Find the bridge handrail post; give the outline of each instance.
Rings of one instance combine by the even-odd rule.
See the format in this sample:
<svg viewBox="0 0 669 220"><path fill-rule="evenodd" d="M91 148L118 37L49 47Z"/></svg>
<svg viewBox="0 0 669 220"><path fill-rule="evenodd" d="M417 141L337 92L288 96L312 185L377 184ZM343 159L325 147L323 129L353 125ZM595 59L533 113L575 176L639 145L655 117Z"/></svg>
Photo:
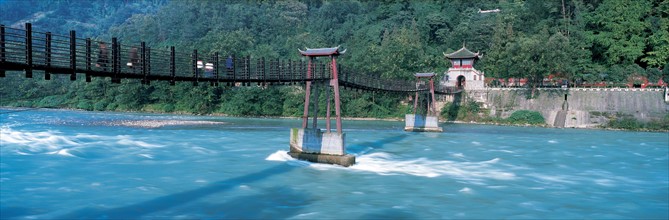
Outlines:
<svg viewBox="0 0 669 220"><path fill-rule="evenodd" d="M76 80L76 32L73 30L71 30L70 33L70 72L70 80L72 81Z"/></svg>
<svg viewBox="0 0 669 220"><path fill-rule="evenodd" d="M235 86L236 82L237 75L236 74L236 68L237 70L236 66L239 64L237 64L238 60L237 61L236 55L232 55L232 77L233 85L231 86Z"/></svg>
<svg viewBox="0 0 669 220"><path fill-rule="evenodd" d="M52 33L50 32L46 32L45 47L46 56L45 57L45 62L47 69L50 69L51 67L52 53Z"/></svg>
<svg viewBox="0 0 669 220"><path fill-rule="evenodd" d="M292 83L292 70L293 66L292 64L292 60L284 60L282 63L280 59L277 59L277 63L278 61L280 66L279 69L279 77L282 78L282 81L290 83Z"/></svg>
<svg viewBox="0 0 669 220"><path fill-rule="evenodd" d="M33 47L32 42L32 24L30 23L26 23L25 25L26 31L25 29L26 41L26 47L25 45L26 52L25 50L26 56L26 62L27 66L25 74L26 78L32 78L32 68L33 64L32 47Z"/></svg>
<svg viewBox="0 0 669 220"><path fill-rule="evenodd" d="M6 60L6 55L5 40L6 42L5 35L5 25L0 25L0 62L4 63Z"/></svg>
<svg viewBox="0 0 669 220"><path fill-rule="evenodd" d="M269 79L276 79L277 73L275 69L276 65L279 65L275 63L273 59L268 59L269 65L267 68L268 68L268 73Z"/></svg>
<svg viewBox="0 0 669 220"><path fill-rule="evenodd" d="M194 78L193 81L193 86L197 86L198 84L198 78L199 76L197 66L198 57L197 50L193 50L192 59L192 70L193 72L192 77Z"/></svg>
<svg viewBox="0 0 669 220"><path fill-rule="evenodd" d="M279 64L279 73L280 79L281 77L284 82L288 82L290 84L292 81L292 70L293 66L292 64L292 60L285 60L281 61L280 59L276 59Z"/></svg>
<svg viewBox="0 0 669 220"><path fill-rule="evenodd" d="M119 57L118 56L119 50L118 52L119 47L118 42L116 37L112 38L112 64L111 62L113 75L112 79L112 83L120 83L120 78L119 80L118 76L120 70L117 64L118 62Z"/></svg>
<svg viewBox="0 0 669 220"><path fill-rule="evenodd" d="M287 65L288 65L287 68L288 73L284 72L286 71L284 68L283 77L286 78L286 76L288 80L291 85L293 82L293 76L295 71L294 70L295 67L294 62L293 60L288 60ZM284 62L285 64L285 61Z"/></svg>
<svg viewBox="0 0 669 220"><path fill-rule="evenodd" d="M151 74L151 49L150 47L146 47L146 54L145 58L146 64L146 71L145 78L147 85L151 83L150 82L148 78Z"/></svg>
<svg viewBox="0 0 669 220"><path fill-rule="evenodd" d="M90 74L91 68L91 56L92 58L91 47L92 43L90 38L86 38L86 78L86 82L91 82L91 78Z"/></svg>
<svg viewBox="0 0 669 220"><path fill-rule="evenodd" d="M142 65L142 71L143 79L141 83L143 84L147 83L147 73L148 75L147 68L147 63L146 54L147 56L146 46L145 42L142 41L140 44L140 57ZM129 62L133 62L132 60Z"/></svg>
<svg viewBox="0 0 669 220"><path fill-rule="evenodd" d="M245 74L244 73L246 80L249 80L251 77L250 59L250 55L247 55L245 58L244 66ZM250 82L246 82L248 83L246 84L250 86Z"/></svg>
<svg viewBox="0 0 669 220"><path fill-rule="evenodd" d="M50 73L49 69L51 68L52 54L52 33L50 32L46 32L45 47L45 62L47 67L47 71L45 71L45 76L44 74L45 80L50 80Z"/></svg>
<svg viewBox="0 0 669 220"><path fill-rule="evenodd" d="M172 78L170 82L170 85L175 85L176 70L175 59L175 48L174 46L170 46L170 74Z"/></svg>
<svg viewBox="0 0 669 220"><path fill-rule="evenodd" d="M5 27L4 25L0 25L0 63L4 63L6 61L6 57L5 52L6 54L5 43ZM6 77L5 70L0 70L0 77Z"/></svg>
<svg viewBox="0 0 669 220"><path fill-rule="evenodd" d="M325 63L321 63L321 73L319 77L321 79L325 78L327 74L327 71L331 68L327 68L327 64Z"/></svg>
<svg viewBox="0 0 669 220"><path fill-rule="evenodd" d="M214 69L213 69L215 77L216 82L218 85L219 79L219 54L220 53L216 52L214 54Z"/></svg>
<svg viewBox="0 0 669 220"><path fill-rule="evenodd" d="M266 79L267 79L266 75L265 64L265 58L263 57L261 57L261 68L263 81L263 85L267 85Z"/></svg>

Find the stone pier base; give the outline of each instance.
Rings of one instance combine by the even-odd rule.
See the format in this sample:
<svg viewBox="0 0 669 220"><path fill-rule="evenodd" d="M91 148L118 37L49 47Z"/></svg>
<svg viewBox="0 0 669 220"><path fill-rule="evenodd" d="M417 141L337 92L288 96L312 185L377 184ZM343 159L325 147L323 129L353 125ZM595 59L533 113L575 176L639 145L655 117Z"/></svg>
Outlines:
<svg viewBox="0 0 669 220"><path fill-rule="evenodd" d="M344 139L345 135L334 132L327 132L323 133L320 129L306 128L308 129L292 128L290 133L290 150L289 155L296 159L305 160L312 162L319 163L335 164L347 167L355 164L355 156L345 154L345 150Z"/></svg>
<svg viewBox="0 0 669 220"><path fill-rule="evenodd" d="M405 117L405 131L420 132L443 132L442 128L438 126L438 118L435 116L426 116L422 115L406 114Z"/></svg>

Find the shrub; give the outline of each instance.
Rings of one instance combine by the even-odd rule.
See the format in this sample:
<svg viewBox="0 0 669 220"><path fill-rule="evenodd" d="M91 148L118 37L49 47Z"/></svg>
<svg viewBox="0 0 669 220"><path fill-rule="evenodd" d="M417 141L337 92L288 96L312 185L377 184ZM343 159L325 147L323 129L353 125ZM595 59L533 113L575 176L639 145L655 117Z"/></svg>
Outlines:
<svg viewBox="0 0 669 220"><path fill-rule="evenodd" d="M165 112L169 112L168 113L175 111L175 106L173 104L167 103L169 104L165 104L162 106L162 110Z"/></svg>
<svg viewBox="0 0 669 220"><path fill-rule="evenodd" d="M84 100L82 100L77 103L76 108L84 110L93 110L93 106L90 101Z"/></svg>
<svg viewBox="0 0 669 220"><path fill-rule="evenodd" d="M669 131L669 114L665 115L662 119L655 119L645 123L638 120L630 115L618 114L620 117L615 118L609 121L604 127L612 128L616 129L633 130L639 130L662 131Z"/></svg>
<svg viewBox="0 0 669 220"><path fill-rule="evenodd" d="M36 102L36 107L45 108L49 108L61 106L65 101L65 98L61 95L52 95L54 96L49 96L42 98L37 104Z"/></svg>
<svg viewBox="0 0 669 220"><path fill-rule="evenodd" d="M513 112L511 116L507 119L509 123L516 124L528 124L537 125L544 124L545 120L543 116L539 112L535 111L523 110L520 110Z"/></svg>

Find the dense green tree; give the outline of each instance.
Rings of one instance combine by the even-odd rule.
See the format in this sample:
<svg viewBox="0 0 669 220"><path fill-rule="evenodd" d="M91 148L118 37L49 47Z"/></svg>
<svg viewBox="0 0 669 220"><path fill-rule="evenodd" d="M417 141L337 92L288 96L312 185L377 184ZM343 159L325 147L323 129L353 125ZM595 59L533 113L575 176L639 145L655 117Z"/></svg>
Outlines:
<svg viewBox="0 0 669 220"><path fill-rule="evenodd" d="M647 35L646 31L650 24L645 18L650 12L652 6L648 0L634 1L604 0L594 11L589 18L589 22L593 30L592 35L594 43L602 46L602 55L606 64L623 64L625 65L633 63L643 55L646 46L645 42Z"/></svg>
<svg viewBox="0 0 669 220"><path fill-rule="evenodd" d="M658 1L653 6L651 17L647 18L650 20L650 30L652 34L648 38L648 46L650 49L646 54L648 55L641 60L647 63L648 66L656 68L661 67L669 62L669 2L665 1Z"/></svg>

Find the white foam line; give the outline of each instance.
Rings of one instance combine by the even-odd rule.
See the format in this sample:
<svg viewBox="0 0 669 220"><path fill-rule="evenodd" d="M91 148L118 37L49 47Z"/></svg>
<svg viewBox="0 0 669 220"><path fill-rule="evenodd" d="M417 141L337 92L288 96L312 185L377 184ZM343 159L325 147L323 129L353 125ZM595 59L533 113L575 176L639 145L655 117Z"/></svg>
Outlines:
<svg viewBox="0 0 669 220"><path fill-rule="evenodd" d="M126 136L117 136L122 139L115 142L122 145L133 146L137 146L145 148L159 148L164 146L160 145L159 145L147 143L143 141L138 141L132 140Z"/></svg>
<svg viewBox="0 0 669 220"><path fill-rule="evenodd" d="M53 154L58 155L71 157L75 157L75 155L71 154L68 149L60 149L60 150L47 153L48 154Z"/></svg>
<svg viewBox="0 0 669 220"><path fill-rule="evenodd" d="M496 158L490 160L477 162L434 161L422 158L411 160L401 160L395 159L392 155L385 153L374 153L356 157L356 164L348 168L344 168L336 165L318 164L294 159L287 154L287 151L280 150L266 157L266 160L273 161L284 161L293 165L306 166L319 170L342 169L370 172L376 173L380 175L410 175L426 177L430 178L442 176L448 176L477 183L485 179L508 180L512 180L517 177L514 173L500 170L496 166L500 159Z"/></svg>

